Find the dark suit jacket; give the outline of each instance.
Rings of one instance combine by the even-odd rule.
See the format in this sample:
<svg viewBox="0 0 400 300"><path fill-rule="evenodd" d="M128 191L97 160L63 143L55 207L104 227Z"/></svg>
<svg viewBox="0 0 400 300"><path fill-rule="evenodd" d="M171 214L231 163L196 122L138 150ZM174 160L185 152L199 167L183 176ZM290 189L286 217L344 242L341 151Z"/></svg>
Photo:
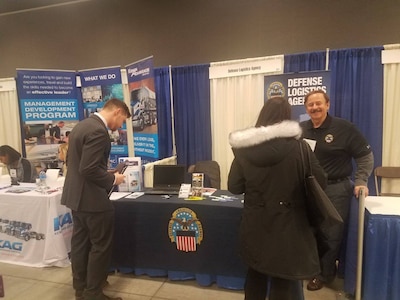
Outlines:
<svg viewBox="0 0 400 300"><path fill-rule="evenodd" d="M61 203L73 210L77 211L96 212L113 210L113 206L108 197L108 193L112 188L115 176L107 171L107 167L111 146L108 132L106 127L102 121L98 116L94 115L76 124L69 137L69 147L67 155L68 166L68 170L64 185Z"/></svg>

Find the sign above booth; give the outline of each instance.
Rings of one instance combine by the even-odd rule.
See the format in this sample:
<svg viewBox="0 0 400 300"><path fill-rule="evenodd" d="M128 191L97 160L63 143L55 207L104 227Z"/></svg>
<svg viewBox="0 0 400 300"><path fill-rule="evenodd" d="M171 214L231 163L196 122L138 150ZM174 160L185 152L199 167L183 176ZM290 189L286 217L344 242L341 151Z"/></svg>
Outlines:
<svg viewBox="0 0 400 300"><path fill-rule="evenodd" d="M212 79L229 77L249 75L255 74L274 73L282 73L284 66L284 55L277 55L273 56L258 58L246 59L212 63L210 65L209 74L209 78Z"/></svg>

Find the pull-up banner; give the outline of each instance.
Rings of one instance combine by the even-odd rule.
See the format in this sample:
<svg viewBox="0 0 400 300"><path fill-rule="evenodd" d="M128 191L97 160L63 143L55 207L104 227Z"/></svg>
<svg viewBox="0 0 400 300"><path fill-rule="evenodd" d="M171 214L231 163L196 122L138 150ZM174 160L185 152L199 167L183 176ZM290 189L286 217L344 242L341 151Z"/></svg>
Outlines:
<svg viewBox="0 0 400 300"><path fill-rule="evenodd" d="M158 138L157 113L156 96L154 82L153 57L150 57L126 66L130 98L130 102L132 114L132 121L134 134L134 144L135 156L140 156L142 159L142 164L157 160L159 157Z"/></svg>
<svg viewBox="0 0 400 300"><path fill-rule="evenodd" d="M20 110L22 132L24 142L23 149L28 159L32 160L38 167L47 168L55 168L58 164L58 159L57 155L59 143L63 142L67 134L80 119L79 106L77 97L76 80L76 71L42 70L27 70L17 69L17 86Z"/></svg>
<svg viewBox="0 0 400 300"><path fill-rule="evenodd" d="M114 98L124 101L123 91L120 66L115 67L103 68L79 71L84 111L84 118L88 117L95 112L99 112L108 100ZM128 151L126 125L124 121L123 127L115 131L109 130L110 140L112 145L110 155L110 168L115 168L118 163L119 157L128 157Z"/></svg>
<svg viewBox="0 0 400 300"><path fill-rule="evenodd" d="M76 79L74 71L17 70L17 85L20 104L22 121L26 122L39 121L50 122L56 120L79 120L76 86Z"/></svg>
<svg viewBox="0 0 400 300"><path fill-rule="evenodd" d="M264 79L264 100L266 101L271 98L277 96L286 98L292 107L292 119L300 122L309 119L309 115L305 112L304 101L304 97L310 92L314 90L322 90L329 95L330 91L331 77L330 71L320 71L316 72L293 73L279 75L265 76Z"/></svg>

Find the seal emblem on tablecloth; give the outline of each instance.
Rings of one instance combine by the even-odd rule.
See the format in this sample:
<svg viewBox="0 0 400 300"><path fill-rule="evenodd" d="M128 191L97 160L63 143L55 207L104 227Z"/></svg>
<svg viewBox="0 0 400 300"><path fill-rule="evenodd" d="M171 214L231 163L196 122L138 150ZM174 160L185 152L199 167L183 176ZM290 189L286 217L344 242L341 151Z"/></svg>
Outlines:
<svg viewBox="0 0 400 300"><path fill-rule="evenodd" d="M203 239L203 232L202 225L200 221L197 217L195 212L187 208L179 208L173 212L168 227L168 233L171 243L176 243L176 248L180 251L189 252L196 251L197 247Z"/></svg>

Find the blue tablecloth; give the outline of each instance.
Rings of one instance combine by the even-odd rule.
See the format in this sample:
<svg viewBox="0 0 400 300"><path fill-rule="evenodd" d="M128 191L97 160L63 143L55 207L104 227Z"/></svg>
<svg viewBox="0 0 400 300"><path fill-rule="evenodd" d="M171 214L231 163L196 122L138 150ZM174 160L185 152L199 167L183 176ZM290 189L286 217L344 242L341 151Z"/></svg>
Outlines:
<svg viewBox="0 0 400 300"><path fill-rule="evenodd" d="M229 202L219 202L213 201L209 198L199 201L186 201L173 196L168 199L152 195L146 195L136 199L122 199L114 202L116 217L115 239L112 262L112 267L124 273L146 274L150 276L167 276L172 280L180 280L195 279L200 285L205 286L215 283L220 287L232 289L243 289L246 269L238 254L238 230L242 208L242 204L239 199ZM169 223L175 212L182 208L192 210L202 225L203 240L196 246L196 250L187 252L179 251L169 235ZM217 194L228 194L228 191L218 191Z"/></svg>
<svg viewBox="0 0 400 300"><path fill-rule="evenodd" d="M365 218L363 267L362 290L362 300L377 300L381 299L390 300L400 300L400 215L394 215L372 214L366 209ZM353 199L351 210L346 258L344 292L355 294L356 274L357 249L358 203Z"/></svg>

